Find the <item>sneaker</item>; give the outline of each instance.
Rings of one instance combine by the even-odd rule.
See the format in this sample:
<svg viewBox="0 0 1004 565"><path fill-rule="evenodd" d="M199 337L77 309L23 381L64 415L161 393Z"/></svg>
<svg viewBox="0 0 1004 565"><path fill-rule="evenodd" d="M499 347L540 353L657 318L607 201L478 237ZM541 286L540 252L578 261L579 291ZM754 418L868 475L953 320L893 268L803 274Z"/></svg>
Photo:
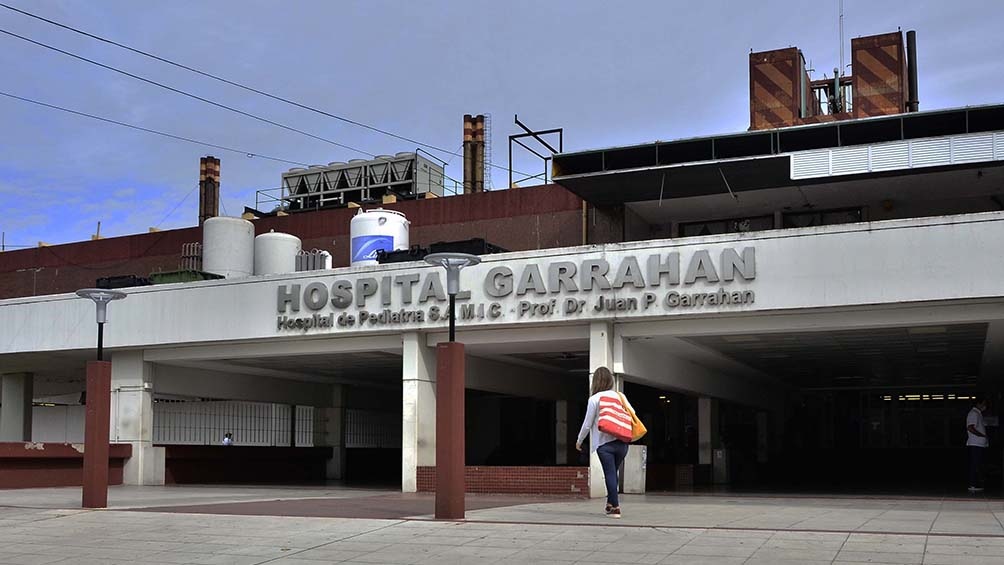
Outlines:
<svg viewBox="0 0 1004 565"><path fill-rule="evenodd" d="M617 519L621 518L621 511L620 507L611 507L606 511L606 515L611 518L617 518Z"/></svg>

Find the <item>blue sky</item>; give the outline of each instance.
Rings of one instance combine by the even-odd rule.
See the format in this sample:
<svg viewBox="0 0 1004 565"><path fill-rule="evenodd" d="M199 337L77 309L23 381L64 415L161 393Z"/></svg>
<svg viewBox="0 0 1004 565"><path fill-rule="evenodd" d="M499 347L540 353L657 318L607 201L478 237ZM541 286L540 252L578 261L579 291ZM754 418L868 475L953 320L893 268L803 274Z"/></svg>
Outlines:
<svg viewBox="0 0 1004 565"><path fill-rule="evenodd" d="M463 113L491 113L494 127L494 163L506 164L506 137L515 131L513 115L536 128L564 127L566 151L744 130L748 127L748 52L797 45L821 72L838 63L837 1L680 2L522 1L492 2L328 1L324 2L72 0L54 1L3 0L23 9L277 94L451 150L460 149ZM0 194L8 207L0 222L8 243L29 245L87 240L100 220L104 237L196 224L198 157L211 153L221 158L223 205L234 216L255 203L255 190L277 186L286 165L174 141L0 98ZM363 156L215 108L5 36L0 36L1 90L150 128L301 162L320 163ZM852 37L910 28L918 30L921 110L1004 102L1004 33L1004 2L989 0L938 2L845 0L845 50ZM0 27L376 154L415 150L413 145L306 112L160 64L2 9ZM460 158L452 159L447 173L460 178ZM494 186L505 186L505 171L495 170ZM516 160L514 169L538 167L529 159Z"/></svg>

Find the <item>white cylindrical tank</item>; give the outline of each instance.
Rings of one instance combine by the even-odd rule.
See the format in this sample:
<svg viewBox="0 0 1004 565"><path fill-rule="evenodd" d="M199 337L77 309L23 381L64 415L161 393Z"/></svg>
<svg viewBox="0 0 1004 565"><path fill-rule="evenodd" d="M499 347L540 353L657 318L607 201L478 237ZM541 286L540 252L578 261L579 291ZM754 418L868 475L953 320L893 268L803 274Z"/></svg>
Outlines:
<svg viewBox="0 0 1004 565"><path fill-rule="evenodd" d="M319 254L321 257L321 269L327 270L332 268L332 258L331 253L323 249Z"/></svg>
<svg viewBox="0 0 1004 565"><path fill-rule="evenodd" d="M224 217L214 217L206 220L203 226L203 270L229 278L249 277L254 271L254 227L251 222L240 218Z"/></svg>
<svg viewBox="0 0 1004 565"><path fill-rule="evenodd" d="M257 236L254 241L254 275L262 275L291 273L296 271L296 257L302 248L301 240L295 236L288 234L271 231Z"/></svg>
<svg viewBox="0 0 1004 565"><path fill-rule="evenodd" d="M409 227L410 223L402 213L380 208L367 211L361 210L352 218L350 226L351 254L351 266L377 264L377 251L382 249L387 251L408 249L409 245Z"/></svg>

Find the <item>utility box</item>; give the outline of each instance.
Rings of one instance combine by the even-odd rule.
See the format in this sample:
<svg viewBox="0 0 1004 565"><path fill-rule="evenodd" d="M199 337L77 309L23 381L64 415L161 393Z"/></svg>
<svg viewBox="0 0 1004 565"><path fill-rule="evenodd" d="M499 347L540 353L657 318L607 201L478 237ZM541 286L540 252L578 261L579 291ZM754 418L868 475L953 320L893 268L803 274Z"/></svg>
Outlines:
<svg viewBox="0 0 1004 565"><path fill-rule="evenodd" d="M713 451L712 474L712 480L713 484L727 484L730 482L729 463L729 452L725 449L716 449Z"/></svg>
<svg viewBox="0 0 1004 565"><path fill-rule="evenodd" d="M628 452L623 465L622 490L625 494L642 494L646 492L646 485L647 447L643 445L630 445Z"/></svg>

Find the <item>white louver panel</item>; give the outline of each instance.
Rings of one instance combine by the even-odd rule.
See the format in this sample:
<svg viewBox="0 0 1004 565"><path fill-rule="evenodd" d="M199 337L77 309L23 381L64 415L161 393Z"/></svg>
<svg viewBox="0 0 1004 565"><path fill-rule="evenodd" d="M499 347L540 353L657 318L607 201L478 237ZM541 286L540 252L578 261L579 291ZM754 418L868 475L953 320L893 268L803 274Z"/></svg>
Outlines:
<svg viewBox="0 0 1004 565"><path fill-rule="evenodd" d="M1000 160L1004 160L1004 131L893 142L873 145L824 149L792 153L790 167L792 180L917 168Z"/></svg>
<svg viewBox="0 0 1004 565"><path fill-rule="evenodd" d="M856 147L835 148L832 152L831 175L857 174L869 172L869 154L868 147L864 146L854 146Z"/></svg>
<svg viewBox="0 0 1004 565"><path fill-rule="evenodd" d="M796 159L796 155L792 155L791 160L791 178L796 179L829 176L830 172L830 155L828 151L812 151L797 155L798 159Z"/></svg>
<svg viewBox="0 0 1004 565"><path fill-rule="evenodd" d="M936 139L924 139L914 140L910 142L911 157L911 168L917 167L934 166L938 166L951 164L951 138L938 138Z"/></svg>
<svg viewBox="0 0 1004 565"><path fill-rule="evenodd" d="M994 141L992 136L980 136L978 137L961 137L952 140L952 159L954 163L968 163L994 160Z"/></svg>
<svg viewBox="0 0 1004 565"><path fill-rule="evenodd" d="M908 168L910 161L910 152L909 143L905 141L889 143L871 147L871 171L884 171Z"/></svg>

